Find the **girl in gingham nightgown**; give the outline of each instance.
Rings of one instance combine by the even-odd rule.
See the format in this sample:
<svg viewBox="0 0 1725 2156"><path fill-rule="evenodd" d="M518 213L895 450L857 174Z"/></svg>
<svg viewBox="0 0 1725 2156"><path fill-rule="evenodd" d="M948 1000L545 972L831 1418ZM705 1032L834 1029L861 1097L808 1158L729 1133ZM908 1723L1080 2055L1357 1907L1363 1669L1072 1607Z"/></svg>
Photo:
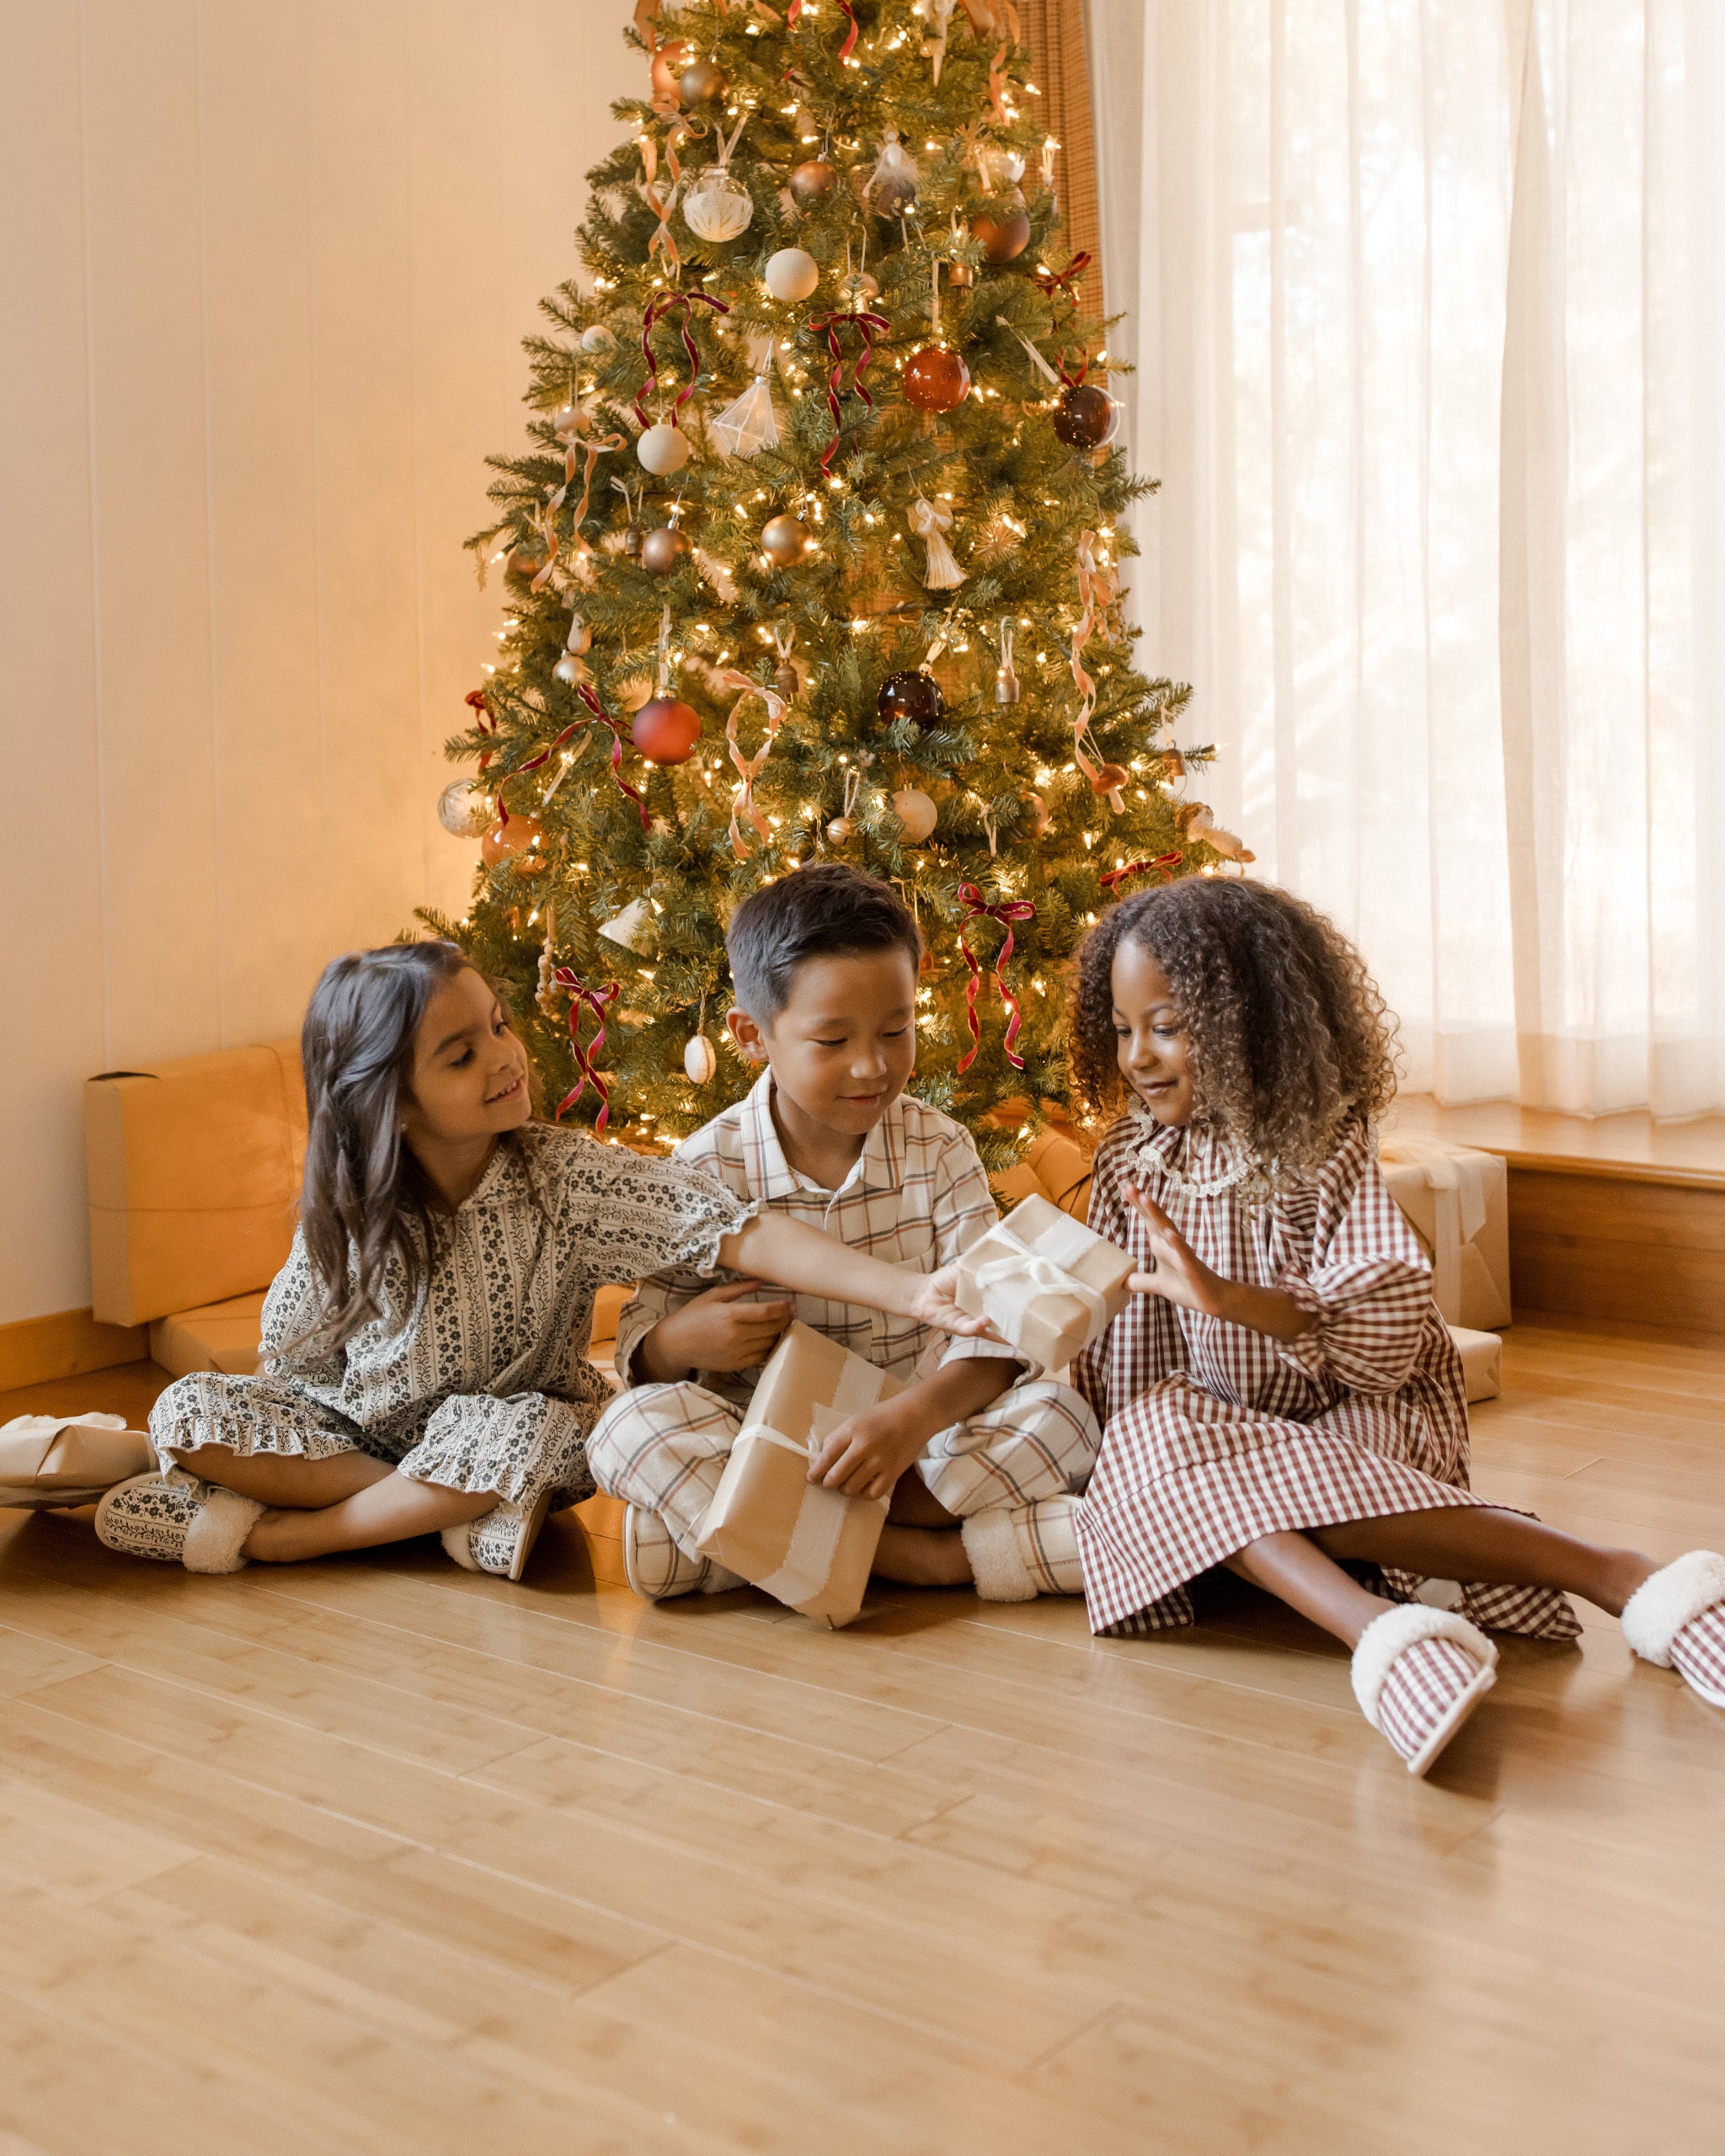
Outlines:
<svg viewBox="0 0 1725 2156"><path fill-rule="evenodd" d="M1429 1262L1380 1177L1371 1129L1394 1092L1390 1026L1359 957L1326 920L1287 894L1239 880L1194 878L1140 894L1105 916L1081 953L1073 1060L1080 1088L1098 1108L1131 1104L1097 1152L1090 1226L1140 1260L1134 1302L1083 1357L1076 1378L1106 1431L1078 1527L1092 1629L1126 1635L1192 1623L1191 1581L1224 1564L1348 1642L1361 1709L1416 1774L1423 1774L1493 1682L1496 1651L1481 1625L1566 1641L1579 1634L1565 1590L1620 1615L1631 1646L1725 1707L1725 1557L1695 1551L1660 1570L1637 1551L1598 1550L1469 1492L1466 1406L1460 1360L1432 1299Z"/></svg>

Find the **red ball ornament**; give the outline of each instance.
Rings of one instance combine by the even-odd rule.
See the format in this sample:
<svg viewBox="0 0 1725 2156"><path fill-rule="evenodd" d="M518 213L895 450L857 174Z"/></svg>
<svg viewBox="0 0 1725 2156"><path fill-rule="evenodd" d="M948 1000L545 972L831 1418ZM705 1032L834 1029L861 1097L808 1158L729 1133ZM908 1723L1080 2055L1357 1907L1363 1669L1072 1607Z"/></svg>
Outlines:
<svg viewBox="0 0 1725 2156"><path fill-rule="evenodd" d="M510 862L521 874L532 875L542 871L547 858L543 826L536 817L513 813L507 822L494 824L482 836L481 859L487 868L495 868L505 862Z"/></svg>
<svg viewBox="0 0 1725 2156"><path fill-rule="evenodd" d="M971 382L968 368L959 354L945 346L932 345L919 348L905 363L901 378L905 400L919 411L943 414L959 407L969 394Z"/></svg>
<svg viewBox="0 0 1725 2156"><path fill-rule="evenodd" d="M1095 449L1108 438L1116 421L1116 408L1114 400L1106 391L1094 385L1077 384L1065 389L1051 423L1057 438L1068 447L1081 451Z"/></svg>
<svg viewBox="0 0 1725 2156"><path fill-rule="evenodd" d="M1028 245L1032 227L1026 211L1021 206L999 216L980 211L970 219L970 231L981 245L985 260L991 264L1001 264L1015 259Z"/></svg>
<svg viewBox="0 0 1725 2156"><path fill-rule="evenodd" d="M876 712L884 724L905 718L926 730L937 725L945 715L944 698L935 676L920 670L903 670L889 676L879 690Z"/></svg>
<svg viewBox="0 0 1725 2156"><path fill-rule="evenodd" d="M660 766L677 765L687 760L702 733L700 716L686 703L661 695L649 701L635 716L631 728L633 744L647 760Z"/></svg>

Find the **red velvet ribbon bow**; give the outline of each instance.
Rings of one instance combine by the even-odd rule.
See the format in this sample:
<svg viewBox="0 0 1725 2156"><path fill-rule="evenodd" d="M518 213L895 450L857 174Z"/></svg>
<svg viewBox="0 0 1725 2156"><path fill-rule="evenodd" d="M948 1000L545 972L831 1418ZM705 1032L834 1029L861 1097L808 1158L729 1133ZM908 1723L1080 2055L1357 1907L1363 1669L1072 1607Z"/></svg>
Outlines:
<svg viewBox="0 0 1725 2156"><path fill-rule="evenodd" d="M610 1117L607 1082L595 1066L595 1059L606 1041L605 1012L621 991L615 981L597 990L586 987L571 969L559 965L553 969L552 979L570 995L568 1020L572 1053L579 1076L575 1086L558 1105L553 1119L559 1120L578 1102L590 1080L601 1105L594 1129L600 1134L606 1129ZM584 1047L579 1035L584 1013L590 1009L596 1027L592 1040Z"/></svg>
<svg viewBox="0 0 1725 2156"><path fill-rule="evenodd" d="M838 0L838 3L848 23L848 31L841 48L839 57L841 65L848 60L857 41L858 35L858 25L851 0Z"/></svg>
<svg viewBox="0 0 1725 2156"><path fill-rule="evenodd" d="M1037 910L1029 901L1007 901L989 905L976 884L964 883L959 894L966 908L966 925L985 917L995 921L1006 929L1004 942L997 954L993 970L1002 1005L1009 1017L1003 1047L1007 1059L1017 1070L1024 1069L1024 1059L1014 1052L1022 1020L1019 1002L1006 983L1004 969L1012 954L1015 942L1013 924L1030 920ZM967 1071L980 1053L980 1033L975 1006L981 980L981 969L964 929L960 931L961 949L971 974L966 990L967 1021L973 1044L956 1067L959 1075Z"/></svg>
<svg viewBox="0 0 1725 2156"><path fill-rule="evenodd" d="M497 730L497 723L489 708L487 693L483 689L467 692L463 701L475 712L477 724L494 734ZM491 760L491 752L488 750L480 756L478 771L483 774Z"/></svg>
<svg viewBox="0 0 1725 2156"><path fill-rule="evenodd" d="M872 411L874 402L860 378L872 360L873 335L891 328L888 318L869 311L832 313L810 321L809 326L816 334L825 334L832 361L828 377L827 399L835 431L820 462L823 472L828 472L841 440L841 399L854 392ZM838 332L847 324L857 328L861 349L852 361L849 388L843 383L845 360Z"/></svg>
<svg viewBox="0 0 1725 2156"><path fill-rule="evenodd" d="M653 331L670 312L681 308L683 318L679 325L691 371L690 383L677 395L673 406L672 425L677 424L676 414L694 392L700 370L699 355L690 328L689 311L692 303L702 304L721 315L729 312L728 304L701 292L666 291L656 295L645 309L641 343L649 376L633 402L634 414L644 430L650 424L643 400L656 387L658 363L650 343Z"/></svg>
<svg viewBox="0 0 1725 2156"><path fill-rule="evenodd" d="M1082 384L1087 375L1091 358L1087 351L1082 356L1076 374L1069 371L1064 354L1058 355L1055 361L1056 370L1063 384L1070 389Z"/></svg>
<svg viewBox="0 0 1725 2156"><path fill-rule="evenodd" d="M1069 304L1076 308L1077 302L1074 286L1092 259L1087 251L1081 251L1075 253L1064 270L1056 273L1041 266L1033 272L1033 280L1043 291L1050 306L1051 325L1057 320L1055 295L1064 293Z"/></svg>
<svg viewBox="0 0 1725 2156"><path fill-rule="evenodd" d="M616 723L604 710L590 686L585 683L579 685L578 694L588 707L593 718L610 728L613 744L610 761L613 779L622 793L636 803L644 832L650 827L650 814L644 797L622 776L622 745L620 732ZM577 725L591 722L576 721Z"/></svg>
<svg viewBox="0 0 1725 2156"><path fill-rule="evenodd" d="M1158 870L1168 871L1183 866L1183 857L1177 851L1153 857L1135 861L1103 873L1098 880L1105 889L1117 892L1119 886L1133 875Z"/></svg>

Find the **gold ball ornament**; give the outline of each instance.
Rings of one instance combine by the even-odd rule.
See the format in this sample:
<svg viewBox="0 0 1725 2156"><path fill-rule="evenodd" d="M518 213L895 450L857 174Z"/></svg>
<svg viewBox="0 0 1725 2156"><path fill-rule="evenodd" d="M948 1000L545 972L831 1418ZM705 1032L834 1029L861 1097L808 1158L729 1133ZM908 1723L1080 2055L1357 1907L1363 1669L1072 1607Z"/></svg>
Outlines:
<svg viewBox="0 0 1725 2156"><path fill-rule="evenodd" d="M724 98L729 89L729 81L724 71L711 59L702 57L692 61L682 71L677 80L677 92L683 104L687 106L715 104Z"/></svg>
<svg viewBox="0 0 1725 2156"><path fill-rule="evenodd" d="M969 393L970 378L967 366L958 353L945 346L931 345L920 348L906 360L900 380L906 401L920 411L939 414L955 409Z"/></svg>
<svg viewBox="0 0 1725 2156"><path fill-rule="evenodd" d="M827 826L827 836L835 845L844 845L854 836L856 826L852 819L842 815L831 820Z"/></svg>
<svg viewBox="0 0 1725 2156"><path fill-rule="evenodd" d="M838 175L835 168L823 158L809 159L793 168L789 178L789 191L798 207L806 211L822 205L833 195L837 185Z"/></svg>
<svg viewBox="0 0 1725 2156"><path fill-rule="evenodd" d="M550 416L553 430L558 440L567 443L585 431L590 423L590 416L583 407L571 401L563 403L553 410Z"/></svg>
<svg viewBox="0 0 1725 2156"><path fill-rule="evenodd" d="M802 563L815 543L814 534L802 519L785 512L769 520L761 532L761 548L776 567L790 568Z"/></svg>
<svg viewBox="0 0 1725 2156"><path fill-rule="evenodd" d="M689 459L690 451L687 437L680 429L662 421L647 429L638 439L636 446L637 458L644 469L656 476L666 476L681 469Z"/></svg>
<svg viewBox="0 0 1725 2156"><path fill-rule="evenodd" d="M691 550L691 541L685 531L672 525L646 531L641 541L640 558L642 568L653 575L668 575L675 570Z"/></svg>
<svg viewBox="0 0 1725 2156"><path fill-rule="evenodd" d="M545 566L545 558L517 547L508 556L505 564L506 574L530 583Z"/></svg>
<svg viewBox="0 0 1725 2156"><path fill-rule="evenodd" d="M776 299L787 302L799 302L812 296L819 284L820 270L814 258L804 248L793 247L780 249L769 258L764 275L769 293Z"/></svg>
<svg viewBox="0 0 1725 2156"><path fill-rule="evenodd" d="M507 862L523 875L537 875L547 866L546 835L542 825L536 817L511 814L506 825L499 822L492 825L482 836L481 858L486 868L495 868Z"/></svg>
<svg viewBox="0 0 1725 2156"><path fill-rule="evenodd" d="M705 1035L697 1033L686 1042L683 1054L683 1066L686 1075L692 1083L702 1086L709 1082L716 1073L718 1059L713 1043Z"/></svg>
<svg viewBox="0 0 1725 2156"><path fill-rule="evenodd" d="M938 819L938 811L934 801L919 787L896 790L892 798L894 809L900 823L905 838L911 844L921 844L932 835Z"/></svg>

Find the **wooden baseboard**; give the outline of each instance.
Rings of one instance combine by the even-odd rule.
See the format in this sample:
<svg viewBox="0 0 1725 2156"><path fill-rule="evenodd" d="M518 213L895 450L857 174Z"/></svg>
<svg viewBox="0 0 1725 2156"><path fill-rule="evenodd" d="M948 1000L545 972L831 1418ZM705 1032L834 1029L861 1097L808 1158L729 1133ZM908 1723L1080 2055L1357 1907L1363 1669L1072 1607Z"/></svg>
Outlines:
<svg viewBox="0 0 1725 2156"><path fill-rule="evenodd" d="M51 1381L147 1358L150 1352L147 1326L126 1327L98 1322L88 1307L0 1325L0 1392Z"/></svg>
<svg viewBox="0 0 1725 2156"><path fill-rule="evenodd" d="M1594 1166L1533 1166L1512 1160L1508 1177L1510 1262L1516 1308L1725 1333L1725 1187L1638 1178L1631 1169L1604 1174Z"/></svg>

